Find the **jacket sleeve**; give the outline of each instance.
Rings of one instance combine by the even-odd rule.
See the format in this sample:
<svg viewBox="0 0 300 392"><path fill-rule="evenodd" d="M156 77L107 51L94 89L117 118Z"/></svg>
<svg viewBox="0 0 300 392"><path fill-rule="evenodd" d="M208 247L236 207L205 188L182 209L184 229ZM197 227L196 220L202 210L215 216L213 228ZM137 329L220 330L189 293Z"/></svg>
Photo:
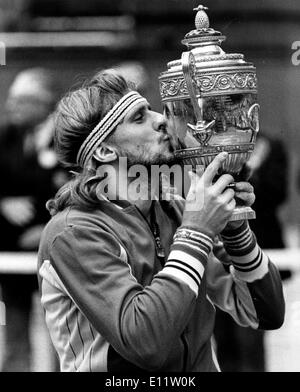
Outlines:
<svg viewBox="0 0 300 392"><path fill-rule="evenodd" d="M250 229L246 220L241 227L233 231L222 232L222 238L223 244L219 242L214 250L214 254L208 264L207 273L208 291L209 295L215 304L224 311L228 312L235 320L239 324L243 326L249 326L256 329L277 329L283 324L285 311L285 305L280 275L276 267L263 252L258 245L254 234Z"/></svg>
<svg viewBox="0 0 300 392"><path fill-rule="evenodd" d="M183 245L180 240L183 234L178 230L167 262L162 270L154 276L150 285L143 287L136 279L134 275L134 265L136 261L127 259L126 251L115 235L99 228L73 226L67 228L54 239L50 251L50 262L64 285L71 298L96 329L114 348L121 356L139 367L155 370L160 368L166 360L174 339L180 335L185 327L194 308L208 256L212 247L212 240L201 233L192 233L197 237L195 241L196 245L190 246L188 238Z"/></svg>

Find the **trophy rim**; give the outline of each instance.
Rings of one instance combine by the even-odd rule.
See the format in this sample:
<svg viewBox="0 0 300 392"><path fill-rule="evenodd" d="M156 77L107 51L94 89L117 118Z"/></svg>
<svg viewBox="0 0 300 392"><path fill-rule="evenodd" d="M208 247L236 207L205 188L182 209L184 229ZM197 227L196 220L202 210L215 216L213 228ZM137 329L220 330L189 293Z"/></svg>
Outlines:
<svg viewBox="0 0 300 392"><path fill-rule="evenodd" d="M222 152L226 152L230 154L250 153L254 150L255 142L251 142L249 143L245 143L238 145L237 144L231 145L217 145L213 146L211 145L195 147L191 147L183 149L179 149L175 151L175 157L182 158L203 157L207 156L216 155Z"/></svg>

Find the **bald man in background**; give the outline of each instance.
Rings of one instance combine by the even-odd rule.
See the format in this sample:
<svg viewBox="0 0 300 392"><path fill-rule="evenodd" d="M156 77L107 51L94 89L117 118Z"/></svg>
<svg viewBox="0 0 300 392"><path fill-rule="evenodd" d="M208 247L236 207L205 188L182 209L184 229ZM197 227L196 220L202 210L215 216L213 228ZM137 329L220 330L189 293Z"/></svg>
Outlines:
<svg viewBox="0 0 300 392"><path fill-rule="evenodd" d="M42 229L48 218L48 214L45 208L45 203L65 181L65 174L58 167L56 157L52 149L53 125L51 114L56 103L57 97L56 82L48 71L41 68L32 68L24 71L17 75L9 90L6 104L7 122L0 129L0 227L1 231L0 242L0 251L33 251L37 250ZM30 371L31 353L29 334L29 326L32 301L32 295L37 289L36 276L16 274L1 274L0 283L2 291L2 300L6 306L6 344L4 352L4 359L2 371Z"/></svg>

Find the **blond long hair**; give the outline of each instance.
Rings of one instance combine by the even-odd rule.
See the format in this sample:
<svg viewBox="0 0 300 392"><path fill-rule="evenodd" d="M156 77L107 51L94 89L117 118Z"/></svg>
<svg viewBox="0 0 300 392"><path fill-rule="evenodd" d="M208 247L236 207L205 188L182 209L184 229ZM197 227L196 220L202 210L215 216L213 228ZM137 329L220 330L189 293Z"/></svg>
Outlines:
<svg viewBox="0 0 300 392"><path fill-rule="evenodd" d="M76 161L77 154L80 147L88 135L113 106L127 93L134 87L121 76L116 73L116 71L110 69L99 72L81 87L68 93L58 104L55 114L55 133L54 137L55 149L59 160L64 166L73 171L73 178L59 190L54 198L47 203L47 207L51 214L53 215L69 206L78 206L81 208L93 208L99 201L95 192L97 181L90 180L95 178L95 170L84 168L80 168ZM113 135L106 140L113 139Z"/></svg>

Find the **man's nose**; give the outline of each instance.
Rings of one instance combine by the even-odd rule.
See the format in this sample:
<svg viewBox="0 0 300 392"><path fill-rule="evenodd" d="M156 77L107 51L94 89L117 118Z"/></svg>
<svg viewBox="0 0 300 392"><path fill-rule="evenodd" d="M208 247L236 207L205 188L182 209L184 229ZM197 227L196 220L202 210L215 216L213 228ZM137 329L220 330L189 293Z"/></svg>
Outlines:
<svg viewBox="0 0 300 392"><path fill-rule="evenodd" d="M166 133L167 129L167 122L166 117L162 114L157 112L153 112L153 117L154 115L153 122L153 126L154 130L158 132L162 132Z"/></svg>

